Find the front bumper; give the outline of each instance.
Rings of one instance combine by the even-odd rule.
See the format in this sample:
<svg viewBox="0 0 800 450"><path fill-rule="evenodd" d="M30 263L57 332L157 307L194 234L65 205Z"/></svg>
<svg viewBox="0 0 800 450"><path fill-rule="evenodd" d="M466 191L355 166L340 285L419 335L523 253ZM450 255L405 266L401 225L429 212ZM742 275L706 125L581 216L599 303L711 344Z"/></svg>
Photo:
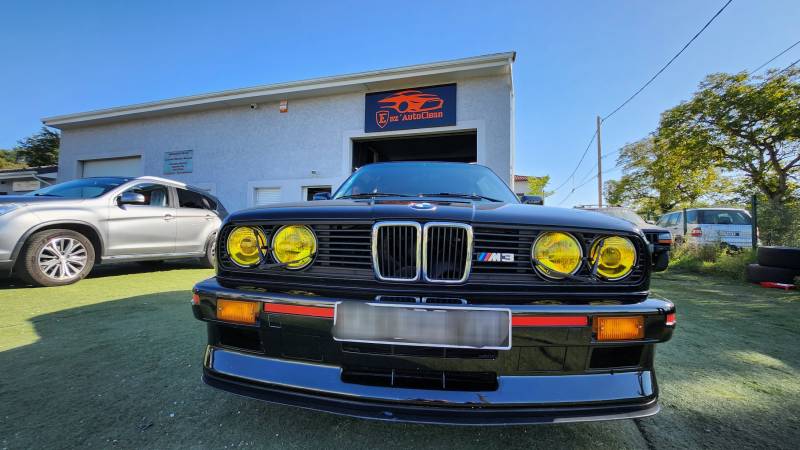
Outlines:
<svg viewBox="0 0 800 450"><path fill-rule="evenodd" d="M193 307L196 317L209 323L209 341L204 360L203 379L208 385L237 394L282 404L370 419L444 424L499 425L591 421L644 417L658 413L658 389L652 362L654 343L669 340L673 329L648 326L650 339L643 344L641 362L634 367L605 370L576 370L576 366L589 364L590 352L584 340L590 339L591 330L585 328L551 328L547 330L514 329L512 351L499 351L496 358L488 360L391 355L353 355L329 337L331 320L323 318L301 318L263 313L258 325L248 329L261 337L263 349L238 349L221 340L218 328L228 326L209 317L210 306L219 298L321 307L348 300L328 298L304 293L267 292L259 289L223 287L212 278L198 284L194 291L201 301ZM468 391L441 390L361 384L343 381L343 370L355 361L368 365L417 369L493 371L497 373L497 388L492 390ZM648 314L658 318L674 311L674 305L664 300L650 298L633 304L558 304L554 302L508 305L515 316L529 314ZM565 350L561 367L543 371L537 366L536 350L562 344L576 351ZM303 336L304 342L320 348L312 354L288 355L287 343L280 333ZM543 355L551 358L559 352L549 351Z"/></svg>
<svg viewBox="0 0 800 450"><path fill-rule="evenodd" d="M489 392L436 391L348 384L341 381L341 368L261 357L208 346L205 359L203 379L206 384L232 393L280 404L368 419L441 424L496 425L572 422L638 418L658 413L656 380L653 371L630 372L611 374L534 376L499 376L499 389Z"/></svg>

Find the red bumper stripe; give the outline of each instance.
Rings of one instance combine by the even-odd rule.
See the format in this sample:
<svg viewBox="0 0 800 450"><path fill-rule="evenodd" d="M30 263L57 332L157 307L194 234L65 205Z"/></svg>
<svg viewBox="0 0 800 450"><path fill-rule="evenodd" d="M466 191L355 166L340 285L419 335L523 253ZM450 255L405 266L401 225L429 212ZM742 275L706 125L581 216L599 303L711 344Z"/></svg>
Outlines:
<svg viewBox="0 0 800 450"><path fill-rule="evenodd" d="M512 316L512 325L516 327L535 327L558 326L588 326L588 316Z"/></svg>
<svg viewBox="0 0 800 450"><path fill-rule="evenodd" d="M330 318L334 318L334 307L328 307L302 306L270 303L264 303L264 311L268 313L273 313L295 315L314 317Z"/></svg>

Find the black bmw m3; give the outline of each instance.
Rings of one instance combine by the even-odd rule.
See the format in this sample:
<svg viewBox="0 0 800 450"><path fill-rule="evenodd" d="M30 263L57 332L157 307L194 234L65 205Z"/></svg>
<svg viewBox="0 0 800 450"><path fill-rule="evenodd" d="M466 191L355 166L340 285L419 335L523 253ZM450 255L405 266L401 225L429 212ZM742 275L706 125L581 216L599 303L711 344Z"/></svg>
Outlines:
<svg viewBox="0 0 800 450"><path fill-rule="evenodd" d="M522 204L501 179L485 166L456 163L405 162L372 164L359 169L329 199L256 208L232 213L220 229L217 246L217 276L196 284L192 301L194 316L208 324L208 344L204 359L203 380L212 387L272 402L372 419L451 424L519 424L636 418L655 414L659 410L654 358L656 344L670 339L675 325L675 305L649 293L651 258L643 232L629 222L593 212Z"/></svg>

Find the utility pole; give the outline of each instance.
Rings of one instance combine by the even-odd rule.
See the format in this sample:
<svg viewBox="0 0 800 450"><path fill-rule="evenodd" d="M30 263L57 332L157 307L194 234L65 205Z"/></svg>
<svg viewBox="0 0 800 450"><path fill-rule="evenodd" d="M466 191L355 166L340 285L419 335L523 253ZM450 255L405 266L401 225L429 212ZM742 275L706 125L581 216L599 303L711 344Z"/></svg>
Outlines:
<svg viewBox="0 0 800 450"><path fill-rule="evenodd" d="M597 128L597 164L598 170L597 174L598 184L598 206L601 207L603 206L603 197L602 190L603 192L602 171L602 158L601 135L601 119L598 115L596 120Z"/></svg>

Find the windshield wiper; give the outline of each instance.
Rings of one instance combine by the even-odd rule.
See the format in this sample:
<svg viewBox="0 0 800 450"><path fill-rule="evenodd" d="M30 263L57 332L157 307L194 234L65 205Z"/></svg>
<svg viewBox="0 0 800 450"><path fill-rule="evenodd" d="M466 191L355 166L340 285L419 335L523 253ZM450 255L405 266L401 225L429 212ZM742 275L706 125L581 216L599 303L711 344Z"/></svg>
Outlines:
<svg viewBox="0 0 800 450"><path fill-rule="evenodd" d="M475 200L485 200L493 202L503 202L501 200L477 194L457 193L450 193L444 192L442 193L428 193L420 194L420 196L445 197L450 197L465 198Z"/></svg>
<svg viewBox="0 0 800 450"><path fill-rule="evenodd" d="M412 195L404 194L393 193L375 192L370 192L368 193L364 193L345 195L336 198L339 199L357 199L361 198L384 197L412 197Z"/></svg>

